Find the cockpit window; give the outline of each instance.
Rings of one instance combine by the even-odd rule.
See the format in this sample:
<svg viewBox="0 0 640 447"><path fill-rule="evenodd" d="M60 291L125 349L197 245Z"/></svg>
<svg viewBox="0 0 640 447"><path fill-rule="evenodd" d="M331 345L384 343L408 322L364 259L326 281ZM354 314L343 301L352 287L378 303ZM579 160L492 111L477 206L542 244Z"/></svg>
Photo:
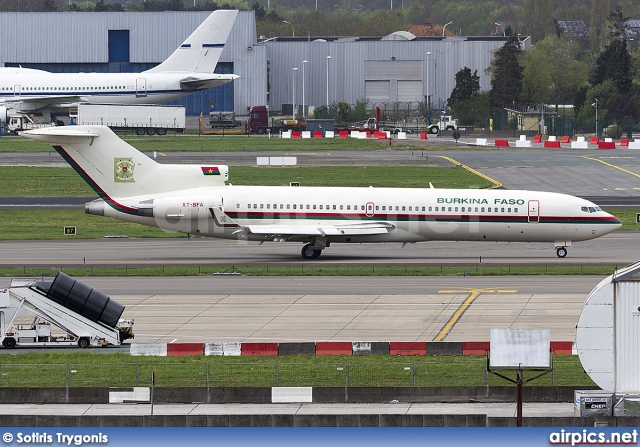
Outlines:
<svg viewBox="0 0 640 447"><path fill-rule="evenodd" d="M588 207L581 207L581 211L584 212L589 212L588 209Z"/></svg>

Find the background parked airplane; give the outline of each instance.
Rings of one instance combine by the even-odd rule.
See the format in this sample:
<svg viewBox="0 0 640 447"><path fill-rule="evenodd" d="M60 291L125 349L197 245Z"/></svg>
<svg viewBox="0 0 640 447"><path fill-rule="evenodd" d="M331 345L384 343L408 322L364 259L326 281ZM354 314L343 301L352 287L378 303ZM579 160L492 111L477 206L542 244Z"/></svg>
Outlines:
<svg viewBox="0 0 640 447"><path fill-rule="evenodd" d="M295 187L281 186L240 186L227 184L229 167L221 165L193 165L159 164L123 141L106 126L74 126L37 129L21 133L25 137L50 143L101 198L85 205L86 212L184 233L230 239L303 243L302 256L306 259L317 258L330 243L419 242L428 240L550 242L556 246L557 256L564 257L571 242L593 239L618 229L622 224L616 217L603 211L592 202L565 194L532 191L394 188Z"/></svg>
<svg viewBox="0 0 640 447"><path fill-rule="evenodd" d="M70 107L80 102L97 103L140 104L158 104L188 95L194 92L224 84L238 78L233 74L213 74L238 12L234 10L217 10L212 13L166 60L157 66L141 73L53 73L33 69L4 67L0 68L0 103L10 104L13 109L22 112L43 111L43 116L50 109Z"/></svg>

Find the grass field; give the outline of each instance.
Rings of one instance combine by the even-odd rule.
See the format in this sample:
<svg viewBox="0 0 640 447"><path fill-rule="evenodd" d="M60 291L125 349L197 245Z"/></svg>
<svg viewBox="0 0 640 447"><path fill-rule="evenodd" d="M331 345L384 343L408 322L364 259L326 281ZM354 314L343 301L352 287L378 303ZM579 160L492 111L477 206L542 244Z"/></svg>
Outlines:
<svg viewBox="0 0 640 447"><path fill-rule="evenodd" d="M259 167L238 166L230 168L230 182L237 185L288 185L295 180L306 186L342 186L407 187L428 188L430 182L437 188L486 188L492 183L466 170L453 167L413 166L355 166L315 167ZM97 196L73 169L66 167L14 167L0 166L0 195L5 197L18 196L44 197L67 196L83 196L96 198Z"/></svg>
<svg viewBox="0 0 640 447"><path fill-rule="evenodd" d="M401 149L438 150L443 148L435 145L427 146L418 140L394 140L390 147L388 140L356 139L352 138L344 139L337 138L329 139L296 139L268 138L260 136L217 136L175 135L147 137L141 137L129 135L122 138L142 152L182 152L186 151L195 152L265 151L338 151L347 150L358 151L388 149ZM49 144L21 137L12 136L0 138L0 152L48 152L53 150Z"/></svg>
<svg viewBox="0 0 640 447"><path fill-rule="evenodd" d="M150 386L152 372L156 371L156 387L211 387L330 386L375 387L384 386L479 386L483 385L508 386L508 382L486 372L486 356L455 357L409 356L294 356L272 357L136 357L123 354L95 354L88 351L79 351L75 353L27 353L19 355L0 355L0 387L65 387L68 382L70 387L117 387ZM554 356L555 372L528 384L532 386L590 386L594 385L583 369L577 356Z"/></svg>

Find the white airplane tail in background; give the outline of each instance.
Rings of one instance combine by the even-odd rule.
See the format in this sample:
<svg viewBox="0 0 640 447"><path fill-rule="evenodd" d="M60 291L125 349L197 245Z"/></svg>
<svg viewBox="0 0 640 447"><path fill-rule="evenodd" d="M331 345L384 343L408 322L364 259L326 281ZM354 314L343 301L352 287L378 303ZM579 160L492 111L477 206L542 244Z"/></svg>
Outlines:
<svg viewBox="0 0 640 447"><path fill-rule="evenodd" d="M161 72L178 72L213 73L217 64L231 30L238 14L238 10L217 10L212 13L166 60L157 66L146 71L146 73Z"/></svg>
<svg viewBox="0 0 640 447"><path fill-rule="evenodd" d="M143 197L202 187L223 185L228 178L228 167L221 165L195 165L161 164L148 157L121 139L106 126L66 126L37 129L19 133L24 137L49 143L61 155L101 198L115 209L132 214L138 211L134 208L125 210L118 198Z"/></svg>

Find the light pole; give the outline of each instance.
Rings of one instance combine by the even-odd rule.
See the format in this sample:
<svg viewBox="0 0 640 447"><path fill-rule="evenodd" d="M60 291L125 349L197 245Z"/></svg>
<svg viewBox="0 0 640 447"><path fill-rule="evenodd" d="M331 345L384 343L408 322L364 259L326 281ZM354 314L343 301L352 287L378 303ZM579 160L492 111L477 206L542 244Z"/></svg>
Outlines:
<svg viewBox="0 0 640 447"><path fill-rule="evenodd" d="M305 97L305 67L308 62L307 60L303 60L302 75L302 100L303 118L306 118Z"/></svg>
<svg viewBox="0 0 640 447"><path fill-rule="evenodd" d="M599 137L598 130L598 98L596 98L595 101L595 103L592 103L592 106L595 107L595 113L596 111L595 118L596 118L595 123L595 131L596 137Z"/></svg>
<svg viewBox="0 0 640 447"><path fill-rule="evenodd" d="M330 54L329 56L326 56L326 105L328 109L330 103L329 102L329 62L331 58Z"/></svg>
<svg viewBox="0 0 640 447"><path fill-rule="evenodd" d="M297 66L293 68L293 73L292 77L293 81L292 90L292 104L293 120L297 119L296 118L295 96L296 73L298 70Z"/></svg>
<svg viewBox="0 0 640 447"><path fill-rule="evenodd" d="M291 25L292 29L292 37L295 37L295 33L293 24L291 22L284 20L283 19L283 23L287 23L287 24Z"/></svg>
<svg viewBox="0 0 640 447"><path fill-rule="evenodd" d="M426 89L427 107L427 111L430 107L429 88L429 58L431 54L431 52L426 52Z"/></svg>
<svg viewBox="0 0 640 447"><path fill-rule="evenodd" d="M447 23L443 26L442 36L445 37L445 32L446 26L452 24L452 21L451 21Z"/></svg>

